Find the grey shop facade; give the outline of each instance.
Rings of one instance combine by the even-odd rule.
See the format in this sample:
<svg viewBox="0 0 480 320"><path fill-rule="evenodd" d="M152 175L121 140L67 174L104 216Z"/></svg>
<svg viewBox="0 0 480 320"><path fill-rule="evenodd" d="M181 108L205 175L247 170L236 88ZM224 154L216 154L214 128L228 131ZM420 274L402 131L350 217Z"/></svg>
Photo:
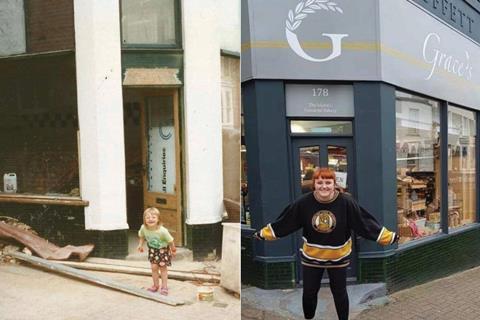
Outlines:
<svg viewBox="0 0 480 320"><path fill-rule="evenodd" d="M286 288L296 286L302 278L298 264L298 249L302 243L301 232L273 242L253 241L250 234L275 220L286 205L310 189L311 174L315 167L328 166L336 171L338 185L350 193L386 227L400 234L400 242L387 248L357 237L348 277L356 282L385 282L389 291L395 291L480 264L479 183L479 163L480 59L480 5L475 1L390 1L368 0L363 1L281 0L273 6L267 2L250 0L242 2L242 87L245 161L243 165L248 197L243 209L247 216L242 223L242 283L268 288Z"/></svg>

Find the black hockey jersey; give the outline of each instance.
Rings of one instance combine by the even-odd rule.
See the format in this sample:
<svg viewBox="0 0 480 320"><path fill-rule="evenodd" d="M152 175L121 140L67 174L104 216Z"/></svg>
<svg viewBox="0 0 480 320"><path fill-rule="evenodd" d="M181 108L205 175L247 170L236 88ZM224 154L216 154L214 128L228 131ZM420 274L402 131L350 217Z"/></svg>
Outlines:
<svg viewBox="0 0 480 320"><path fill-rule="evenodd" d="M379 225L376 219L350 196L344 193L336 193L332 200L325 202L316 199L312 191L300 198L284 209L278 221L267 225L259 233L260 237L266 240L274 240L287 235L303 227L303 237L304 243L301 249L302 264L307 266L328 268L329 267L344 267L348 265L352 247L351 230L355 231L359 235L367 239L376 241L381 245L391 245L395 239L395 233Z"/></svg>

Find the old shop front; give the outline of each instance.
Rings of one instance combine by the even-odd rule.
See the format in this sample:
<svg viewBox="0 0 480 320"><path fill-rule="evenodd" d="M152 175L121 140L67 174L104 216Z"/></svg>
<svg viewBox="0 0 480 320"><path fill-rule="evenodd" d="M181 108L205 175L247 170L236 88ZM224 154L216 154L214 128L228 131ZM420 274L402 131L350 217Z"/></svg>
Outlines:
<svg viewBox="0 0 480 320"><path fill-rule="evenodd" d="M143 210L151 205L160 209L163 222L173 235L177 245L188 246L193 251L193 258L200 260L210 255L219 256L221 247L224 189L222 154L222 101L228 102L230 107L228 117L231 128L240 118L233 115L238 98L238 57L224 56L220 49L238 52L238 40L233 32L224 34L232 37L220 39L210 32L214 25L205 25L196 19L201 9L215 16L212 8L178 0L138 2L130 0L108 1L101 5L86 1L61 0L53 6L51 2L4 1L0 5L0 29L5 30L5 36L0 39L0 152L0 165L7 186L2 186L0 194L0 215L9 215L29 224L45 238L59 245L95 243L95 256L124 257L128 254L128 241L137 241L136 233L142 221ZM230 198L235 199L231 184L237 180L226 180ZM221 96L221 84L231 90L224 100ZM232 30L238 29L238 20L229 20ZM205 43L213 43L209 48L197 49ZM203 29L201 37L197 35L199 24ZM222 12L231 3L216 9Z"/></svg>

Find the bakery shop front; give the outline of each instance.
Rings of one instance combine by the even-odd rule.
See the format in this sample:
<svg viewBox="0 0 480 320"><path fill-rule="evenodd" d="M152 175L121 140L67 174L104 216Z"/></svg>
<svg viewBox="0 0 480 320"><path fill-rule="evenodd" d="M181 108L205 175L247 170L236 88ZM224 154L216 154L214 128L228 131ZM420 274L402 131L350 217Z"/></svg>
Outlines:
<svg viewBox="0 0 480 320"><path fill-rule="evenodd" d="M480 35L465 23L456 25L441 16L437 8L425 6L422 1L381 2L372 0L359 2L340 0L325 9L314 1L282 0L274 8L257 1L242 2L242 82L244 129L248 184L249 218L242 228L242 282L265 288L282 288L295 286L302 278L298 264L298 248L303 244L299 234L270 243L252 241L249 236L265 224L274 221L286 205L311 189L311 174L316 167L330 167L336 171L338 187L350 193L385 226L400 235L400 243L386 247L356 237L353 262L348 272L349 280L359 282L385 282L391 292L480 264L480 256L474 253L480 245L479 204L478 118L480 106ZM480 21L480 11L463 1L454 1L458 9L475 21Z"/></svg>

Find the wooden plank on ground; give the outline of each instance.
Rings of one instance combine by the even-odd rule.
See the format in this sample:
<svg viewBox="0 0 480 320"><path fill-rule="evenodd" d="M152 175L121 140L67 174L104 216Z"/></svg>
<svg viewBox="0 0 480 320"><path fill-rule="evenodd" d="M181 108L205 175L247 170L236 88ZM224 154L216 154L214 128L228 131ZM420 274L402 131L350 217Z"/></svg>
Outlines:
<svg viewBox="0 0 480 320"><path fill-rule="evenodd" d="M111 265L104 264L83 262L65 261L60 261L56 260L57 263L79 269L108 272L114 272L130 274L151 276L151 269L147 268L127 266ZM168 277L171 279L193 281L197 281L215 283L220 283L220 277L216 275L203 274L199 273L192 273L184 271L168 270Z"/></svg>
<svg viewBox="0 0 480 320"><path fill-rule="evenodd" d="M181 305L185 302L174 299L171 297L163 296L157 293L153 293L128 285L121 283L105 277L101 277L93 274L51 261L17 252L12 252L8 254L20 260L28 262L32 264L58 273L65 274L86 281L127 293L173 306Z"/></svg>
<svg viewBox="0 0 480 320"><path fill-rule="evenodd" d="M113 259L94 257L89 256L86 260L82 261L97 264L108 265L123 266L145 268L150 269L150 264L145 255L145 259L141 261L137 260L129 260ZM219 263L216 268L214 265L208 265L204 263L197 262L193 262L193 264L188 264L183 266L184 269L182 269L176 264L168 269L177 272L186 273L201 274L205 274L218 276L220 279L221 273L215 269L221 265ZM192 266L196 267L198 269L192 270ZM175 263L178 258L175 258ZM214 264L218 262L212 262Z"/></svg>

